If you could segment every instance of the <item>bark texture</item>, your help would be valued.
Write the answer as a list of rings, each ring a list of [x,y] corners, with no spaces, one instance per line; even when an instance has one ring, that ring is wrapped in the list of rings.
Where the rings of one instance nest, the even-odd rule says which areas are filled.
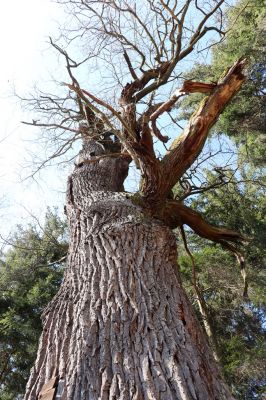
[[[128,163],[122,158],[106,157],[93,163],[93,159],[104,154],[104,148],[100,143],[88,142],[81,153],[78,165],[69,180],[67,203],[67,212],[70,228],[70,245],[67,268],[62,286],[43,314],[44,329],[40,342],[37,360],[28,383],[25,400],[41,399],[40,393],[44,385],[53,377],[57,376],[56,399],[77,400],[134,400],[212,400],[233,399],[222,379],[204,335],[196,319],[180,282],[177,264],[176,239],[171,230],[158,220],[147,217],[130,196],[123,192],[123,182],[127,173]]]

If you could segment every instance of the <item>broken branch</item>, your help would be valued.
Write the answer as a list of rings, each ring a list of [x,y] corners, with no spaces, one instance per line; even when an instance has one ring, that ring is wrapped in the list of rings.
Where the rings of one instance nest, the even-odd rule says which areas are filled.
[[[163,159],[161,165],[165,175],[165,183],[164,194],[166,195],[198,157],[203,147],[210,129],[214,124],[223,110],[233,97],[239,90],[246,78],[243,72],[247,61],[240,59],[231,67],[224,78],[213,88],[206,84],[200,85],[200,89],[197,82],[197,89],[212,90],[212,94],[202,102],[196,112],[191,118],[182,135],[173,141],[169,152]],[[187,84],[191,88],[195,87],[192,83]]]

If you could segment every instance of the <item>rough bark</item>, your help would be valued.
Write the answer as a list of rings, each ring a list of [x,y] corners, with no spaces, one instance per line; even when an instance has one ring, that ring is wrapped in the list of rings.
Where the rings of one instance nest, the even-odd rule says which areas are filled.
[[[196,319],[181,284],[177,264],[176,240],[171,230],[159,220],[148,217],[132,197],[123,192],[123,182],[127,173],[128,163],[122,157],[98,158],[106,152],[101,144],[88,142],[83,150],[77,167],[69,179],[69,183],[66,208],[70,227],[70,245],[67,268],[62,286],[43,314],[43,332],[40,342],[37,360],[27,386],[25,400],[40,399],[43,386],[53,378],[52,383],[57,382],[55,399],[80,400],[112,399],[157,400],[210,400],[233,399],[223,381],[205,337]]]

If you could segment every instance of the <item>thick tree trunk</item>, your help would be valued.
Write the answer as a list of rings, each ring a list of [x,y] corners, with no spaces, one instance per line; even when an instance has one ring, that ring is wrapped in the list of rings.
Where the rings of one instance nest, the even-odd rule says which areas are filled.
[[[157,220],[148,219],[131,197],[122,192],[123,182],[127,172],[127,162],[121,158],[105,158],[93,163],[93,158],[101,155],[103,151],[98,144],[89,143],[81,155],[80,167],[75,170],[70,179],[67,202],[67,213],[70,225],[70,245],[67,270],[60,291],[47,308],[43,317],[44,328],[40,343],[37,360],[28,383],[25,399],[39,399],[46,392],[47,398],[74,400],[119,399],[150,400],[193,399],[210,400],[233,399],[222,379],[204,335],[196,319],[180,282],[177,265],[176,240],[170,229]]]

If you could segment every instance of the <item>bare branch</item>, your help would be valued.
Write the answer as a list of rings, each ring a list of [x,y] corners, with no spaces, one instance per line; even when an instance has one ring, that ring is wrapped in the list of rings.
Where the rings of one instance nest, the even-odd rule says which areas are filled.
[[[126,62],[128,66],[130,72],[134,80],[138,80],[138,78],[133,68],[129,57],[126,51],[124,51],[124,55],[123,53]]]
[[[182,88],[181,90],[176,91],[174,95],[172,95],[170,99],[166,102],[161,105],[150,117],[150,118],[152,129],[153,134],[157,137],[163,142],[165,143],[170,139],[166,136],[163,136],[160,132],[158,128],[157,129],[156,121],[160,115],[161,115],[165,112],[166,112],[170,111],[173,106],[185,93]]]

